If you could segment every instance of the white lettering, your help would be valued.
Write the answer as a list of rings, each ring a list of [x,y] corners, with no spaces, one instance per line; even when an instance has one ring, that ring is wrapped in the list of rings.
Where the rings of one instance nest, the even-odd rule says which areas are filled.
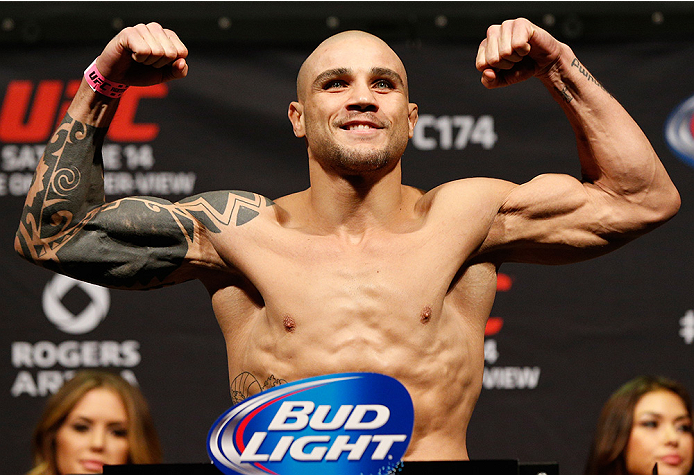
[[[392,446],[396,442],[405,442],[407,438],[406,434],[392,435],[380,435],[373,435],[373,441],[378,443],[378,445],[374,452],[372,456],[372,460],[382,460],[386,457]]]
[[[305,447],[310,444],[325,442],[330,442],[330,436],[305,436],[298,439],[293,443],[290,449],[290,455],[294,460],[301,461],[321,461],[329,448],[322,446],[316,446],[308,453],[304,452]]]
[[[73,368],[80,366],[80,360],[79,343],[75,341],[66,341],[58,346],[58,353],[57,358],[63,366]]]
[[[139,341],[128,340],[121,343],[113,341],[81,341],[67,340],[57,344],[49,341],[40,341],[35,343],[23,342],[13,342],[11,346],[11,358],[14,368],[31,368],[35,367],[42,368],[48,368],[59,365],[65,368],[90,367],[135,367],[142,361],[139,351]]]
[[[141,356],[139,352],[140,342],[133,340],[128,340],[121,343],[121,355],[120,366],[127,367],[133,367],[138,365],[141,360]]]
[[[27,394],[31,396],[36,396],[38,391],[31,375],[28,371],[20,371],[17,375],[10,391],[13,397],[17,397],[22,394]]]
[[[106,172],[104,175],[104,187],[106,195],[119,194],[130,195],[135,192],[135,187],[134,180],[129,172]]]
[[[57,358],[57,354],[56,347],[53,343],[45,341],[40,341],[34,345],[33,354],[33,359],[36,365],[41,368],[48,368],[55,365]]]
[[[390,411],[388,407],[381,405],[357,405],[344,426],[345,430],[371,430],[379,428],[386,424],[389,421]],[[363,421],[364,417],[369,412],[375,412],[376,416],[372,421],[366,422]]]
[[[104,144],[102,147],[102,153],[104,169],[107,170],[118,170],[122,167],[121,158],[121,146],[118,144]]]
[[[150,172],[148,173],[136,173],[134,178],[136,187],[139,193],[144,194],[155,194],[159,195],[176,194],[192,194],[196,178],[195,173],[189,172],[190,173],[158,172]]]
[[[9,177],[9,191],[12,196],[21,196],[26,195],[30,187],[33,177],[33,173],[12,173]]]
[[[332,461],[337,461],[339,458],[342,452],[349,451],[348,460],[360,460],[371,441],[372,435],[361,435],[354,444],[350,443],[350,436],[346,435],[340,435],[342,436],[337,436],[335,441],[327,453],[325,460]]]
[[[483,115],[478,118],[467,115],[442,116],[436,117],[432,115],[423,114],[419,116],[418,122],[415,128],[412,141],[416,149],[427,151],[438,149],[448,150],[452,149],[459,150],[465,149],[470,144],[479,144],[486,150],[492,149],[498,138],[494,130],[494,118],[489,115]],[[432,137],[427,134],[427,129],[435,131]]]
[[[268,432],[254,432],[240,457],[240,462],[281,462],[288,452],[293,460],[304,461],[337,461],[343,452],[348,452],[347,460],[361,460],[372,441],[378,443],[371,457],[372,460],[382,460],[386,458],[394,443],[407,441],[407,435],[403,434],[387,435],[373,435],[361,434],[353,444],[349,435],[338,435],[330,445],[331,437],[327,435],[315,436],[304,436],[296,439],[292,436],[285,435],[280,438],[270,455],[261,452],[261,446],[265,442]],[[316,446],[306,453],[306,449],[309,444],[325,444]]]
[[[120,343],[113,341],[104,341],[100,343],[99,366],[120,366]]]
[[[61,371],[52,370],[48,371],[39,371],[35,378],[27,371],[20,371],[17,375],[10,391],[13,397],[18,397],[24,394],[32,397],[45,396],[54,393],[62,386],[63,382],[74,376],[74,371]]]
[[[49,393],[53,394],[62,386],[63,382],[63,376],[60,371],[40,371],[37,376],[37,386],[42,395],[45,395]]]
[[[147,144],[139,147],[131,144],[124,147],[123,149],[123,153],[126,157],[128,169],[133,170],[137,168],[150,169],[154,166],[154,156],[152,146]]]
[[[13,342],[11,348],[11,355],[12,363],[15,368],[22,367],[33,367],[33,361],[31,357],[31,351],[32,345],[27,342]]]
[[[38,164],[39,160],[42,157],[45,147],[44,143],[39,145],[24,145],[20,146],[14,145],[5,145],[2,149],[2,171],[9,171],[34,170]]]
[[[494,130],[494,121],[492,116],[488,115],[479,116],[471,135],[471,142],[481,144],[484,149],[488,150],[493,148],[498,138]]]
[[[498,360],[499,356],[496,340],[491,338],[485,340],[484,345],[484,358],[487,363],[494,364]]]
[[[7,186],[7,175],[3,173],[0,173],[0,196],[3,196],[7,195],[8,191]]]
[[[122,370],[120,373],[121,376],[131,384],[139,387],[139,383],[133,371],[129,370]]]
[[[134,194],[149,195],[165,195],[172,194],[189,195],[193,193],[196,180],[196,174],[192,172],[148,172],[144,173],[140,172],[133,175],[129,172],[106,172],[104,178],[104,185],[106,194],[119,194],[130,195]]]
[[[95,341],[87,341],[82,343],[82,355],[83,365],[89,367],[94,367],[98,366],[99,343]]]
[[[290,430],[302,430],[308,425],[309,421],[308,415],[314,410],[315,404],[311,401],[284,401],[276,413],[268,427],[269,431]],[[296,420],[293,422],[286,422],[291,418]],[[298,411],[293,410],[297,408],[302,408]]]
[[[483,386],[487,389],[534,389],[538,384],[541,371],[539,367],[495,367],[489,368],[485,367],[483,377]]]
[[[455,149],[461,150],[466,148],[468,144],[474,124],[475,124],[475,119],[471,116],[454,116],[453,121],[453,125],[459,127],[459,132],[456,137],[455,144]]]
[[[12,385],[10,392],[13,397],[18,397],[22,395],[27,395],[31,397],[41,397],[49,395],[56,392],[62,385],[66,381],[70,379],[74,376],[76,370],[69,370],[65,371],[55,370],[38,370],[34,376],[29,371],[23,370],[18,372]],[[139,385],[137,379],[132,371],[125,370],[120,373],[122,377],[134,385]]]
[[[434,116],[426,114],[419,115],[419,117],[413,133],[412,143],[417,149],[426,151],[435,149],[437,145],[436,139],[426,136],[426,128],[434,126],[436,120]]]
[[[352,405],[341,405],[332,421],[327,423],[324,421],[332,406],[327,405],[319,405],[310,419],[310,427],[315,430],[336,430],[343,426],[353,407]]]
[[[277,444],[275,448],[270,456],[269,461],[275,462],[279,462],[283,459],[290,447],[294,439],[294,436],[282,436]]]
[[[263,462],[268,460],[269,456],[266,454],[256,454],[262,443],[267,435],[267,432],[255,432],[249,441],[240,457],[240,462]]]

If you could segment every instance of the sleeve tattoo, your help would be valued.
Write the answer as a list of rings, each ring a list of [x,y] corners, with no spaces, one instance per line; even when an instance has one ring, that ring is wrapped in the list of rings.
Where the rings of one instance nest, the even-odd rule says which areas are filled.
[[[25,205],[15,241],[16,251],[28,260],[55,271],[97,284],[122,288],[155,288],[172,282],[168,277],[185,262],[187,252],[199,234],[195,230],[201,226],[214,233],[220,233],[223,227],[244,225],[260,214],[261,208],[274,205],[272,201],[253,193],[237,191],[208,192],[175,203],[156,197],[129,197],[105,204],[101,150],[106,130],[86,125],[66,115],[47,147],[36,171]]]

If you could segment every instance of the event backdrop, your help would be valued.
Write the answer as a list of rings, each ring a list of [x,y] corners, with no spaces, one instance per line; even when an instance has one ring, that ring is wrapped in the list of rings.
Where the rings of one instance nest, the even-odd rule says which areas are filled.
[[[485,372],[482,392],[469,429],[469,453],[475,459],[514,458],[523,461],[558,461],[562,475],[581,474],[598,411],[612,390],[635,375],[654,372],[678,379],[694,392],[694,309],[692,239],[694,232],[694,61],[694,34],[690,40],[583,42],[573,46],[578,57],[643,127],[682,194],[681,213],[657,230],[605,257],[567,266],[504,265],[485,345]],[[0,304],[0,417],[2,474],[21,474],[30,467],[29,438],[46,398],[78,367],[100,367],[118,371],[139,384],[151,404],[168,463],[207,462],[206,437],[211,424],[230,406],[224,344],[204,288],[197,282],[146,292],[113,291],[68,279],[27,264],[12,251],[13,240],[27,188],[46,142],[74,93],[83,71],[101,50],[104,44],[39,44],[3,48],[0,52]],[[103,149],[108,198],[150,194],[174,200],[211,189],[251,190],[273,198],[308,187],[307,165],[303,143],[294,137],[285,110],[295,95],[294,79],[302,60],[314,45],[216,45],[208,43],[190,49],[190,77],[174,83],[127,91]],[[477,41],[415,41],[396,39],[391,43],[408,68],[412,101],[419,104],[421,118],[403,160],[404,182],[427,189],[449,180],[471,176],[497,177],[521,183],[543,172],[579,173],[572,131],[561,110],[537,80],[490,92],[481,86],[474,65]]]

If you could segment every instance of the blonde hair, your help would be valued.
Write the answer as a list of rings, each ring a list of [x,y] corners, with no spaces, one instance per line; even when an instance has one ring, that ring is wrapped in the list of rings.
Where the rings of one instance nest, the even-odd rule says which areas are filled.
[[[26,475],[59,475],[55,455],[55,444],[56,434],[74,407],[86,393],[95,388],[104,388],[112,390],[119,395],[124,404],[128,417],[128,440],[129,444],[128,463],[137,464],[162,463],[162,453],[159,440],[147,402],[139,389],[117,374],[99,370],[81,370],[76,373],[73,378],[68,381],[53,395],[48,399],[42,415],[33,433],[32,442],[33,467]]]

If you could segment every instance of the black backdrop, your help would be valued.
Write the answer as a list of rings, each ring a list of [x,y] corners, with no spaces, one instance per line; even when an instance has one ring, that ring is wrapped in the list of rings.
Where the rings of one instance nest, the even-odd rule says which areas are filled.
[[[486,339],[484,387],[468,431],[471,458],[516,458],[522,461],[557,460],[564,475],[580,474],[600,407],[614,388],[639,373],[659,373],[678,379],[694,391],[694,375],[690,369],[694,336],[693,260],[691,246],[694,188],[692,107],[682,115],[683,132],[673,141],[665,140],[671,114],[694,94],[694,28],[692,4],[648,3],[609,6],[586,3],[558,5],[536,4],[387,2],[377,8],[358,3],[335,7],[322,3],[297,4],[201,3],[109,4],[0,3],[0,253],[0,394],[3,473],[22,473],[30,467],[29,437],[46,397],[77,367],[103,367],[119,370],[139,384],[152,406],[168,463],[208,461],[205,444],[208,428],[229,405],[224,345],[204,289],[198,282],[150,292],[114,291],[83,285],[26,264],[11,249],[27,186],[43,147],[83,71],[121,25],[154,20],[175,28],[190,48],[190,77],[164,86],[128,91],[104,150],[109,197],[148,193],[174,199],[212,189],[245,189],[276,197],[308,187],[305,152],[286,118],[286,106],[294,97],[294,79],[301,61],[321,39],[342,28],[363,28],[387,38],[408,67],[412,100],[420,105],[421,121],[402,162],[405,182],[425,189],[464,176],[491,176],[522,182],[544,172],[579,173],[572,131],[560,110],[537,81],[489,92],[480,85],[473,58],[487,23],[524,14],[572,45],[578,57],[636,119],[648,135],[683,195],[681,214],[662,227],[608,256],[571,266],[505,265],[492,315],[500,325]]]

